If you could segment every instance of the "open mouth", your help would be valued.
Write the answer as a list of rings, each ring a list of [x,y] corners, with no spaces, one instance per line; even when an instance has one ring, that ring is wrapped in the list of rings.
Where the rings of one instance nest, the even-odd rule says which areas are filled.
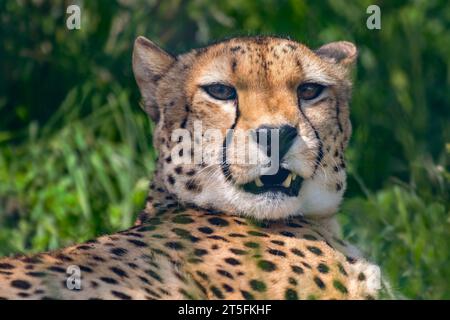
[[[269,192],[276,193],[283,193],[289,196],[297,197],[303,181],[303,178],[292,172],[288,170],[283,168],[279,168],[278,172],[274,175],[264,175],[260,176],[254,180],[241,186],[245,191],[255,194],[261,194]]]

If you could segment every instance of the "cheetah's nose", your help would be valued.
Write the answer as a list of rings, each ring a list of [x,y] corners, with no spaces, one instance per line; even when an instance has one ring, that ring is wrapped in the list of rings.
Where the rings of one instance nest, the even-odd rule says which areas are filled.
[[[263,150],[267,150],[267,156],[271,158],[272,148],[272,137],[276,137],[276,135],[272,135],[271,132],[272,129],[278,130],[278,141],[279,159],[282,159],[289,150],[298,134],[297,128],[289,125],[284,125],[280,127],[275,127],[264,125],[256,129],[256,141],[259,147]],[[267,137],[266,139],[262,138],[264,133]]]

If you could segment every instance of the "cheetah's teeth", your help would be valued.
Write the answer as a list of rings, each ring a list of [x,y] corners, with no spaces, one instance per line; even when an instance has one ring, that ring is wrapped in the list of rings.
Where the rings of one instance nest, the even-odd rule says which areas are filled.
[[[297,174],[296,173],[292,173],[292,180],[295,180],[297,178]]]
[[[264,185],[260,178],[259,177],[255,179],[255,183],[257,187],[262,187]]]
[[[284,186],[282,187],[288,188],[290,187],[292,179],[292,174],[289,174],[285,180],[284,181],[282,185]]]

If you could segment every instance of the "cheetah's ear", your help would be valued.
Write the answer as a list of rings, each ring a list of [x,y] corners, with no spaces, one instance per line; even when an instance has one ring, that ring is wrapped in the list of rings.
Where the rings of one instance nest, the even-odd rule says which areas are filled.
[[[156,99],[155,95],[158,82],[161,77],[168,71],[175,60],[175,58],[144,37],[140,36],[135,40],[132,60],[133,72],[137,83],[144,101],[144,109],[156,123],[159,119],[159,111],[156,103]]]
[[[353,65],[356,60],[358,53],[358,51],[356,47],[353,43],[345,41],[340,41],[336,42],[332,42],[324,45],[319,48],[320,49],[315,50],[315,53],[325,60],[332,63],[337,63],[344,66],[349,66]]]

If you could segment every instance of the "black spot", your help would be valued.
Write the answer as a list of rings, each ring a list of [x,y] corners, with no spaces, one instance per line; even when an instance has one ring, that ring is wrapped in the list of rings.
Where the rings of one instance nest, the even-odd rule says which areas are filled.
[[[203,249],[195,249],[194,251],[194,255],[195,255],[200,257],[205,255],[209,252],[207,250]]]
[[[234,289],[230,286],[227,284],[223,284],[222,286],[226,292],[234,292]]]
[[[184,247],[180,242],[173,241],[165,243],[165,246],[173,250],[180,250],[184,249]]]
[[[285,293],[285,299],[288,300],[298,300],[298,296],[296,291],[294,289],[288,288]]]
[[[231,273],[230,273],[227,271],[220,269],[219,270],[218,268],[217,273],[230,279],[234,279],[234,278]]]
[[[122,234],[132,237],[141,238],[143,238],[143,235],[138,233],[132,232],[126,232]]]
[[[255,231],[251,230],[253,231],[250,231],[246,232],[250,235],[261,237],[270,237],[266,234],[261,232]]]
[[[8,263],[0,263],[0,269],[3,269],[10,270],[15,268],[16,267]]]
[[[339,291],[344,294],[347,294],[348,292],[347,288],[338,280],[334,280],[333,282],[333,286]]]
[[[215,235],[211,235],[206,238],[210,239],[219,240],[226,242],[228,242],[230,241],[225,238],[221,236]]]
[[[276,265],[270,261],[266,260],[260,260],[257,265],[258,265],[258,267],[264,271],[268,272],[272,272],[272,271],[276,270]]]
[[[360,272],[358,276],[358,280],[361,281],[367,280],[366,279],[366,277],[364,273]]]
[[[205,234],[211,234],[215,231],[214,230],[208,227],[202,227],[198,228],[199,231]]]
[[[214,286],[211,286],[210,288],[213,293],[216,297],[220,299],[224,299],[224,296],[220,289]]]
[[[194,222],[195,221],[188,216],[184,215],[178,215],[172,219],[173,222],[179,224],[189,224]]]
[[[188,231],[184,229],[179,228],[175,228],[171,230],[177,235],[183,239],[189,240],[190,241],[194,243],[199,241],[200,239],[196,237],[192,236],[192,234]]]
[[[254,300],[254,296],[250,293],[244,290],[241,290],[242,296],[245,298],[243,299],[250,300]]]
[[[225,258],[224,261],[229,264],[234,266],[236,265],[240,265],[241,263],[240,261],[234,258]]]
[[[28,272],[25,274],[31,277],[37,277],[35,278],[45,277],[47,274],[44,272]]]
[[[293,271],[294,272],[298,274],[303,274],[304,272],[303,268],[294,265],[292,266],[291,267]]]
[[[132,299],[131,296],[128,295],[122,292],[112,290],[111,293],[112,294],[116,297],[123,300],[130,300]]]
[[[236,59],[233,59],[232,62],[231,66],[233,74],[236,70],[237,64],[237,63]]]
[[[90,250],[94,248],[91,246],[85,245],[81,245],[76,247],[78,248],[76,249],[83,250]]]
[[[188,176],[194,176],[196,173],[197,172],[193,169],[189,170],[186,174]]]
[[[246,242],[243,244],[247,247],[252,248],[258,248],[261,246],[257,243],[253,242]]]
[[[15,280],[11,281],[11,286],[18,289],[27,290],[30,288],[31,288],[31,284],[27,281],[23,280]]]
[[[13,273],[14,272],[6,271],[0,271],[0,274],[5,275],[12,275]]]
[[[250,281],[250,285],[252,289],[259,292],[263,292],[266,291],[267,288],[264,282],[254,279]]]
[[[114,248],[110,250],[111,253],[118,256],[124,256],[128,252],[127,250],[123,248],[117,247],[118,248]]]
[[[291,251],[293,253],[296,255],[301,257],[305,257],[304,253],[300,250],[296,248],[292,248]]]
[[[246,236],[242,234],[236,233],[230,233],[228,236],[236,238],[245,238]]]
[[[111,284],[118,284],[117,280],[114,279],[109,277],[100,277],[100,280],[104,282],[104,283]]]
[[[66,270],[64,268],[56,266],[51,266],[47,268],[50,271],[61,273],[66,273]]]
[[[304,227],[300,224],[294,223],[295,222],[291,222],[286,225],[293,228],[301,228]]]
[[[150,269],[148,270],[146,270],[145,273],[152,277],[154,279],[161,283],[163,283],[163,281],[161,277],[160,278],[159,274],[154,271]]]
[[[348,261],[351,265],[352,264],[356,263],[357,259],[352,257],[346,257],[347,263]]]
[[[320,278],[316,276],[315,278],[314,276],[314,281],[317,286],[321,289],[324,290],[326,288],[325,284]]]
[[[279,233],[282,235],[288,237],[296,237],[294,236],[296,235],[291,232],[287,231],[283,231]]]
[[[317,268],[320,273],[327,274],[329,271],[329,267],[326,265],[322,263],[320,263]]]
[[[204,273],[200,271],[196,271],[197,275],[199,275],[202,279],[207,280],[208,280],[208,276]]]
[[[267,251],[271,254],[277,256],[287,257],[286,256],[286,255],[283,251],[275,249],[268,249]]]
[[[92,273],[93,271],[90,267],[82,265],[79,266],[79,267],[81,271],[89,273]]]
[[[121,277],[123,277],[127,278],[128,276],[128,275],[125,271],[120,268],[116,267],[112,267],[109,269],[117,275]]]
[[[95,255],[91,257],[93,258],[92,259],[96,261],[103,262],[107,261],[103,258],[99,256]]]
[[[309,269],[311,269],[311,265],[303,261],[301,262],[303,266]]]
[[[338,268],[341,274],[345,275],[343,276],[348,276],[348,275],[345,269],[340,262],[338,265]]]
[[[128,242],[133,244],[134,245],[138,247],[147,247],[147,244],[144,242],[139,240],[133,239],[127,239]]]
[[[175,169],[175,172],[178,174],[182,174],[183,170],[181,166],[177,166]]]
[[[174,185],[176,181],[175,180],[173,176],[172,175],[168,175],[168,182],[172,185]]]
[[[307,246],[307,249],[311,252],[315,254],[315,255],[322,256],[323,254],[322,250],[317,247],[313,246]]]
[[[21,260],[25,263],[35,264],[43,262],[37,257],[26,257]]]
[[[271,242],[277,245],[284,246],[284,242],[280,240],[271,240]]]
[[[239,51],[241,48],[241,46],[237,45],[239,46],[234,46],[230,48],[230,51],[234,53],[235,52]]]
[[[196,192],[200,192],[202,191],[202,187],[196,183],[194,179],[190,179],[185,185],[186,189],[190,191]]]
[[[233,248],[228,249],[233,253],[237,255],[243,255],[247,254],[247,251],[246,251],[239,249]]]
[[[217,217],[211,217],[213,218],[209,218],[208,221],[211,224],[217,226],[224,227],[229,225],[228,221],[225,220],[221,218]]]

